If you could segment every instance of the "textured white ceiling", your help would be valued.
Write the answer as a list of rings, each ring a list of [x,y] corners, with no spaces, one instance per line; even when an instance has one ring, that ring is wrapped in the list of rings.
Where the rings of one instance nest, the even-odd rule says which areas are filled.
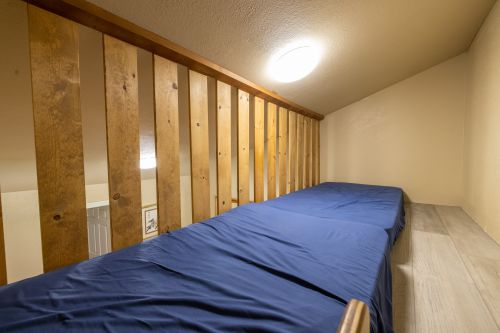
[[[276,92],[283,96],[323,114],[329,113],[467,50],[471,42],[495,0],[313,0],[309,1],[275,0],[141,0],[89,0],[97,5],[177,43],[250,80]],[[320,41],[325,50],[324,58],[313,74],[300,81],[286,84],[274,82],[266,76],[266,65],[273,53],[285,44],[299,38],[312,38]]]

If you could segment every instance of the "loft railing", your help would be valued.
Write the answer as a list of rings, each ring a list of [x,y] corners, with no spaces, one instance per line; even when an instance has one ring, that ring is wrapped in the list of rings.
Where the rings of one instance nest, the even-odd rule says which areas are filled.
[[[44,271],[50,271],[88,258],[88,249],[82,128],[80,104],[79,41],[78,23],[102,32],[104,68],[109,199],[112,249],[117,250],[142,241],[138,84],[137,75],[137,47],[153,53],[154,80],[157,202],[159,233],[172,231],[181,227],[179,137],[178,63],[189,68],[189,121],[193,223],[210,218],[210,182],[217,183],[217,210],[220,214],[232,207],[231,139],[237,141],[237,204],[244,204],[250,201],[250,172],[254,174],[254,201],[259,202],[319,183],[319,122],[323,116],[294,103],[227,70],[178,45],[85,1],[79,0],[26,0],[28,9],[35,141],[43,263]],[[208,105],[208,77],[216,79],[216,126],[217,166],[216,179],[210,179]],[[238,91],[236,137],[231,137],[231,91],[235,87]],[[0,284],[5,275],[4,245],[0,242]],[[250,171],[250,132],[254,134],[254,169]]]
[[[210,217],[210,182],[217,183],[217,211],[221,213],[232,207],[231,139],[237,141],[237,202],[241,205],[250,201],[250,173],[254,174],[254,201],[264,201],[265,162],[267,158],[267,197],[271,198],[319,183],[319,115],[286,100],[152,33],[84,1],[76,0],[27,0],[30,46],[35,142],[44,270],[49,271],[87,258],[85,179],[84,174],[82,125],[80,103],[79,40],[77,21],[102,32],[104,74],[109,200],[112,250],[117,250],[142,241],[139,123],[137,48],[142,46],[153,53],[156,155],[157,159],[156,178],[159,233],[171,231],[181,227],[179,140],[179,121],[178,64],[188,66],[189,119],[192,208],[192,221],[197,222]],[[210,179],[208,99],[208,74],[216,79],[216,122],[217,168],[216,179]],[[237,135],[231,138],[232,91],[237,88]],[[254,147],[254,169],[250,170],[250,145]],[[266,153],[265,126],[268,132]],[[250,131],[255,141],[250,143]]]

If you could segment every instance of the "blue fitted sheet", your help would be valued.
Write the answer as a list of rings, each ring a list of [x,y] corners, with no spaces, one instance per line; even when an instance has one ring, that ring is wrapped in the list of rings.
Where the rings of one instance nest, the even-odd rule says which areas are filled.
[[[126,249],[0,288],[0,332],[108,332],[133,333],[155,331],[178,332],[335,332],[345,308],[346,301],[355,298],[363,301],[370,306],[372,332],[392,332],[391,279],[388,236],[382,229],[368,225],[338,221],[299,214],[260,204],[252,204],[237,208],[222,215]]]
[[[383,228],[389,236],[391,244],[394,244],[405,223],[404,201],[403,192],[400,188],[383,186],[348,183],[327,182],[268,201],[262,204],[285,210],[312,216],[337,219],[347,222],[368,224]]]

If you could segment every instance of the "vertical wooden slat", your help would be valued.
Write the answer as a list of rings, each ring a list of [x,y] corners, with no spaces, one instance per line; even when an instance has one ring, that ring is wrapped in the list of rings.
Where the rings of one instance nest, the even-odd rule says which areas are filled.
[[[44,272],[50,271],[88,258],[88,248],[82,130],[80,104],[79,44],[78,26],[67,20],[33,6],[28,4],[34,124],[42,247]]]
[[[157,165],[156,170],[157,195],[158,229],[159,233],[163,233],[175,230],[181,228],[180,177],[179,144],[179,115],[178,92],[178,81],[177,64],[154,54],[154,80],[155,102],[155,120],[156,154]]]
[[[297,117],[297,180],[296,185],[298,191],[304,188],[304,117],[302,114],[298,114]]]
[[[307,117],[305,117],[305,141],[304,139],[305,147],[305,180],[304,178],[305,183],[305,187],[310,187],[311,185],[311,151],[311,118]]]
[[[317,185],[318,183],[318,135],[317,137],[318,131],[318,121],[314,119],[312,119],[312,158],[311,156],[312,162],[312,185]]]
[[[219,214],[231,209],[232,203],[232,196],[231,143],[231,86],[219,81],[217,83],[217,110],[216,114],[217,120],[217,197],[218,201],[217,205]]]
[[[190,105],[190,123],[191,145],[191,170],[192,204],[192,211],[193,223],[202,221],[210,217],[210,194],[209,171],[209,138],[208,105],[208,80],[206,76],[190,70],[189,75]]]
[[[285,108],[279,107],[279,124],[278,143],[279,173],[279,195],[281,196],[287,194],[287,130],[288,112]]]
[[[4,240],[3,221],[2,208],[1,199],[1,195],[0,196],[0,286],[6,284],[7,282],[6,260],[5,255],[5,244]],[[1,194],[1,190],[0,193]]]
[[[238,165],[238,205],[249,203],[249,94],[238,89],[238,159],[237,157]]]
[[[255,100],[254,123],[254,202],[260,202],[264,201],[264,129],[265,123],[264,104],[264,100],[260,98],[256,97]]]
[[[290,111],[289,113],[288,134],[289,138],[288,145],[288,177],[289,191],[293,193],[296,189],[296,177],[297,155],[297,113]]]
[[[321,172],[320,174],[321,166],[321,150],[320,141],[321,143],[320,136],[320,121],[316,119],[315,118],[316,126],[316,176],[316,185],[318,185],[321,181]]]
[[[133,46],[104,34],[104,54],[106,101],[106,117],[109,193],[112,249],[117,250],[138,243],[142,241],[141,203],[141,178],[139,166],[140,160],[139,125],[138,87],[137,70],[137,49]]]
[[[268,103],[267,106],[267,198],[268,200],[276,198],[276,143],[277,121],[277,110],[276,105],[272,103]]]

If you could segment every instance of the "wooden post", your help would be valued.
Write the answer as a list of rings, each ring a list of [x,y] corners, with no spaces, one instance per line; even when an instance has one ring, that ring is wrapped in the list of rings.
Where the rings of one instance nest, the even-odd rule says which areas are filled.
[[[88,247],[82,129],[80,105],[79,42],[78,26],[74,23],[34,6],[28,5],[29,28],[35,141],[42,247],[44,272],[50,271],[88,258]]]
[[[320,141],[320,120],[317,120],[317,180],[316,184],[320,184],[321,180],[320,174],[321,166],[321,151],[320,146],[321,148]]]
[[[232,171],[231,148],[231,86],[217,80],[217,109],[216,113],[217,117],[217,211],[220,214],[231,209],[232,205]]]
[[[238,164],[238,205],[242,205],[249,202],[249,128],[249,94],[240,90],[238,92],[238,154],[237,158]]]
[[[210,218],[210,194],[209,171],[209,145],[208,100],[208,80],[206,76],[193,71],[189,71],[190,110],[191,157],[192,216],[193,223],[199,222],[204,220]]]
[[[133,46],[109,36],[103,35],[104,49],[105,79],[106,101],[106,117],[109,196],[112,250],[118,250],[133,245],[142,241],[141,192],[139,125],[138,85],[137,70],[137,49]]]
[[[156,165],[157,200],[158,218],[158,229],[159,233],[163,233],[175,230],[181,228],[180,177],[179,144],[179,120],[178,97],[178,81],[177,64],[156,55],[154,55],[154,75],[155,109]]]
[[[318,131],[319,123],[316,119],[312,119],[312,185],[317,185],[319,182],[318,171],[319,167],[318,150]]]
[[[311,144],[311,137],[312,133],[311,128],[311,118],[306,117],[305,120],[305,141],[304,139],[305,145],[305,187],[310,187],[311,185],[311,169],[312,165],[311,152],[312,145]]]
[[[256,97],[255,100],[254,123],[254,202],[260,202],[264,201],[264,129],[265,123],[264,104],[264,100],[260,98]]]
[[[278,145],[279,149],[278,153],[279,161],[279,195],[282,196],[287,194],[287,130],[288,112],[286,109],[279,107],[279,126]]]
[[[370,317],[369,310],[366,304],[358,300],[352,299],[347,305],[340,323],[337,329],[337,333],[370,333]]]
[[[276,105],[272,103],[268,103],[267,114],[267,164],[268,168],[267,173],[267,186],[268,194],[267,196],[268,200],[276,198],[276,145],[277,123],[277,110]]]
[[[297,113],[289,111],[288,136],[289,136],[288,145],[288,178],[289,192],[294,192],[296,189],[296,177],[297,155],[297,124],[296,126],[297,120]]]
[[[297,118],[297,183],[296,185],[298,191],[304,188],[304,116],[298,113]]]

